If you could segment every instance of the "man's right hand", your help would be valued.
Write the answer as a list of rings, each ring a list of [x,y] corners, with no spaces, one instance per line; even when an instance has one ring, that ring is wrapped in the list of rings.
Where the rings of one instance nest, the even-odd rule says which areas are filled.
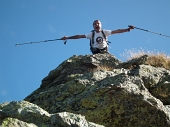
[[[65,36],[59,39],[63,40],[67,40],[68,38],[69,37]]]
[[[135,27],[131,25],[129,25],[127,26],[131,29],[134,29]]]

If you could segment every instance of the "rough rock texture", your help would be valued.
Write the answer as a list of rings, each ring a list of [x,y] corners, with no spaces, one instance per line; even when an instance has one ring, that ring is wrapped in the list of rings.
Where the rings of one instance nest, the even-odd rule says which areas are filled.
[[[106,53],[107,54],[102,54],[79,56],[73,56],[59,65],[58,67],[50,72],[47,77],[44,78],[40,87],[24,99],[26,100],[21,103],[29,103],[35,108],[30,107],[22,108],[23,110],[28,108],[28,111],[22,113],[20,108],[21,107],[12,108],[13,103],[3,104],[0,107],[0,119],[2,123],[9,120],[8,117],[20,120],[20,123],[25,124],[24,122],[38,126],[61,126],[65,127],[69,126],[82,127],[101,127],[99,126],[111,127],[170,127],[170,71],[163,68],[157,68],[146,64],[148,56],[143,56],[140,58],[129,61],[123,63],[110,54]],[[16,109],[17,112],[20,112],[18,116],[15,111],[13,116],[8,114],[14,111],[9,109]],[[24,114],[32,115],[28,121],[28,117],[24,118]],[[34,118],[41,122],[32,121]],[[38,113],[38,116],[34,115]]]
[[[67,112],[56,113],[54,114],[50,114],[38,106],[29,102],[25,101],[15,102],[17,101],[13,101],[9,103],[4,103],[0,105],[1,110],[0,111],[0,116],[4,116],[4,118],[1,117],[0,120],[0,125],[3,127],[103,127],[105,126],[98,125],[91,122],[88,122],[85,118],[85,117],[80,115]]]

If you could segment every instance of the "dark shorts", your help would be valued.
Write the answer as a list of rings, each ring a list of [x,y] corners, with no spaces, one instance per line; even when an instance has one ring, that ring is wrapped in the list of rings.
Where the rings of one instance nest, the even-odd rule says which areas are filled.
[[[96,48],[92,48],[91,50],[93,54],[104,53],[108,52],[108,48],[106,47],[102,49]]]

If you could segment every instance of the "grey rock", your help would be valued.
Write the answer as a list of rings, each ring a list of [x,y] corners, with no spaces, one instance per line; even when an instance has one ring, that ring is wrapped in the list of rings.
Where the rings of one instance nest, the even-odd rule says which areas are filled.
[[[79,56],[75,55],[66,60],[48,74],[42,81],[42,83],[38,89],[34,91],[24,99],[26,101],[16,102],[12,102],[0,105],[0,117],[1,123],[4,123],[6,118],[13,118],[18,120],[22,123],[25,122],[29,124],[32,123],[36,126],[44,126],[51,127],[55,126],[64,127],[100,127],[104,126],[109,127],[142,127],[146,126],[163,127],[170,127],[170,107],[169,109],[170,101],[170,71],[164,68],[153,67],[147,64],[148,57],[147,55],[125,62],[121,62],[112,55],[108,53],[102,54]],[[33,120],[37,118],[37,122]]]
[[[1,114],[2,112],[4,113],[0,115],[4,117],[2,117],[0,118],[1,122],[0,121],[0,126],[5,127],[104,127],[104,126],[90,122],[87,121],[84,116],[67,112],[56,113],[54,114],[50,114],[41,108],[36,105],[26,101],[14,101],[9,103],[3,104],[0,105],[1,109]]]

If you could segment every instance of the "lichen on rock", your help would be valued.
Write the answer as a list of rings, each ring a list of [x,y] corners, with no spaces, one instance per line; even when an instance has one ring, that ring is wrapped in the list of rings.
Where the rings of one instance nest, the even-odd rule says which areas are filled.
[[[122,62],[117,59],[111,54],[104,54],[73,56],[66,60],[48,74],[42,81],[42,83],[39,88],[26,97],[23,102],[20,102],[21,105],[30,105],[22,108],[15,103],[15,107],[13,102],[0,105],[0,119],[3,115],[1,122],[9,116],[20,120],[24,122],[32,123],[39,127],[40,123],[47,126],[68,126],[75,125],[79,127],[98,127],[102,126],[109,127],[144,127],[142,126],[166,127],[170,127],[170,107],[169,109],[170,102],[169,98],[170,92],[170,71],[163,68],[154,67],[147,64],[147,55],[126,62]],[[27,113],[31,113],[32,121],[30,118],[25,119],[23,118]],[[38,123],[32,120],[35,118],[42,122]],[[13,112],[15,115],[9,115],[9,112]],[[57,118],[60,121],[56,121]]]

